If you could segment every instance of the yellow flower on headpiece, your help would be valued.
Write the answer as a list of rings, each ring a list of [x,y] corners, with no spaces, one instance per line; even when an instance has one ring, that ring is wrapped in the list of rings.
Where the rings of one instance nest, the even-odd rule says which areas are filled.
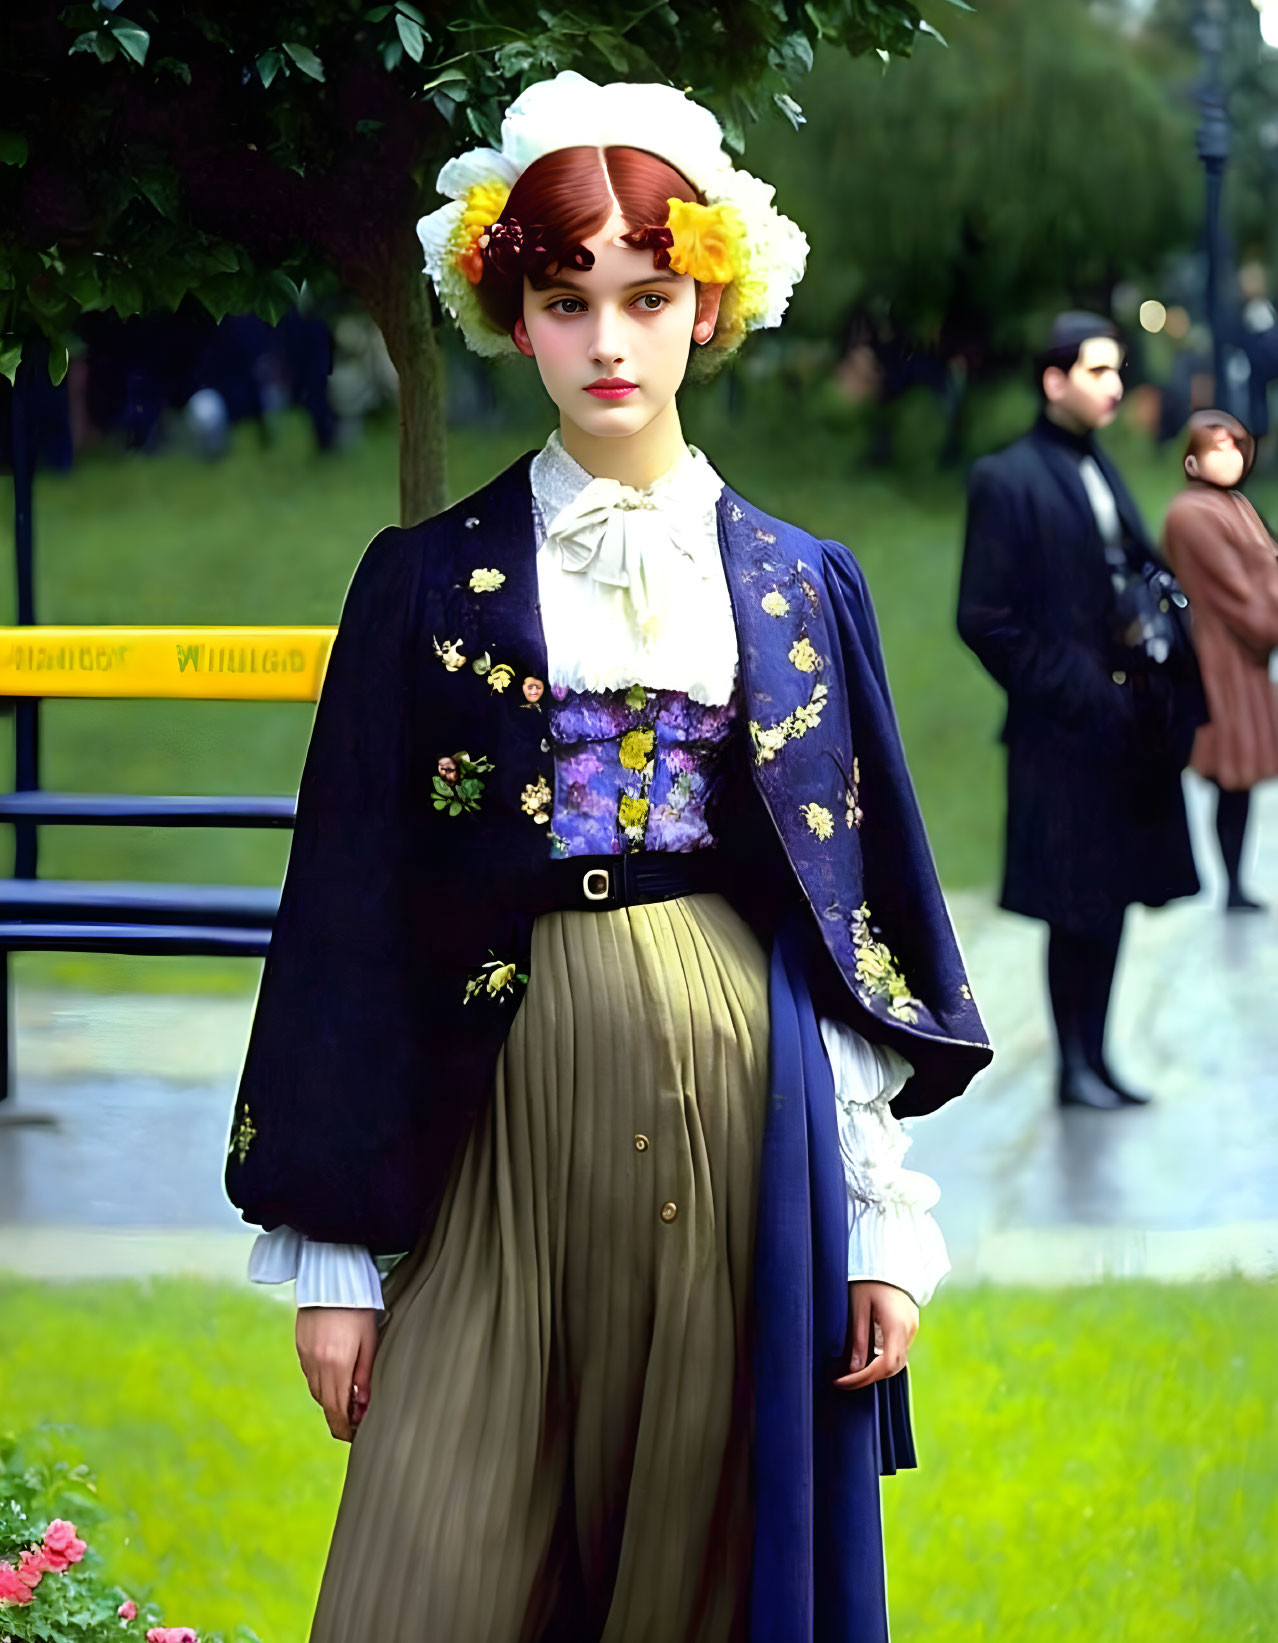
[[[482,260],[478,243],[484,231],[499,219],[510,194],[509,185],[497,179],[475,184],[463,195],[464,209],[454,239],[454,262],[471,284],[477,284],[482,276]]]
[[[673,237],[670,253],[670,266],[677,273],[686,274],[703,283],[726,284],[732,281],[737,271],[738,259],[737,246],[743,232],[742,220],[733,208],[724,204],[706,205],[673,198],[668,201],[669,209],[668,225]]]

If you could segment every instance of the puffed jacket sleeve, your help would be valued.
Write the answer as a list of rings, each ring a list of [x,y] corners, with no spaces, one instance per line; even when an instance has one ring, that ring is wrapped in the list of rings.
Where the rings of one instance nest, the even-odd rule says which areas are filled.
[[[365,1243],[381,1254],[411,1248],[419,1217],[413,1212],[429,1143],[422,1092],[427,1076],[419,1034],[411,1030],[420,1012],[419,940],[410,925],[403,891],[416,842],[411,788],[415,766],[414,684],[422,676],[421,634],[430,618],[420,610],[422,545],[413,532],[387,529],[368,546],[351,581],[323,682],[298,794],[296,820],[281,901],[264,967],[238,1093],[226,1171],[227,1193],[247,1220],[269,1230],[283,1224],[321,1241]]]

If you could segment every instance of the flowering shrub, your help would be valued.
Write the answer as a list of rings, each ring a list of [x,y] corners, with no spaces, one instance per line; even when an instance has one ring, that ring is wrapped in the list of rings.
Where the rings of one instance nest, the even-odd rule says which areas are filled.
[[[20,1443],[11,1435],[0,1434],[0,1643],[170,1643],[223,1643],[219,1637],[184,1626],[164,1626],[161,1610],[142,1595],[128,1593],[107,1581],[91,1539],[93,1529],[105,1516],[94,1479],[86,1466],[48,1457],[50,1429],[42,1429]],[[239,1628],[233,1643],[261,1643],[248,1628]]]

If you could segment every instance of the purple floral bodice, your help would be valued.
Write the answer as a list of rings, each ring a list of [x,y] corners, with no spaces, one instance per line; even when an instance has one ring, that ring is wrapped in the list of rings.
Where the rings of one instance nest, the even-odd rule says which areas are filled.
[[[551,824],[555,856],[618,854],[634,850],[689,852],[716,844],[706,820],[707,806],[721,777],[737,710],[735,697],[726,704],[706,707],[679,691],[632,687],[630,691],[576,692],[558,686],[547,695],[549,734],[556,770]]]

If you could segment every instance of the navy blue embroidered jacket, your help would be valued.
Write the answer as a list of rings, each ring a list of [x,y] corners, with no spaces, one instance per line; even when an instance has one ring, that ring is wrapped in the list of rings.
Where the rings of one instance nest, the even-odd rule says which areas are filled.
[[[299,792],[296,830],[238,1094],[226,1174],[227,1191],[246,1219],[269,1229],[284,1222],[319,1240],[364,1243],[377,1253],[407,1250],[430,1224],[457,1148],[485,1099],[528,965],[532,923],[546,901],[547,832],[522,805],[526,789],[554,777],[542,706],[524,697],[523,679],[546,680],[527,456],[473,496],[417,528],[384,530],[368,548],[352,580],[324,682]],[[865,579],[848,551],[763,514],[726,488],[719,503],[720,541],[737,625],[749,776],[718,831],[739,864],[744,903],[765,885],[796,907],[809,987],[821,1010],[902,1051],[916,1072],[893,1105],[899,1117],[929,1112],[960,1092],[991,1056],[948,919],[901,747]],[[475,810],[436,809],[438,760],[459,755],[491,764]],[[509,986],[492,993],[493,962],[514,967]]]

